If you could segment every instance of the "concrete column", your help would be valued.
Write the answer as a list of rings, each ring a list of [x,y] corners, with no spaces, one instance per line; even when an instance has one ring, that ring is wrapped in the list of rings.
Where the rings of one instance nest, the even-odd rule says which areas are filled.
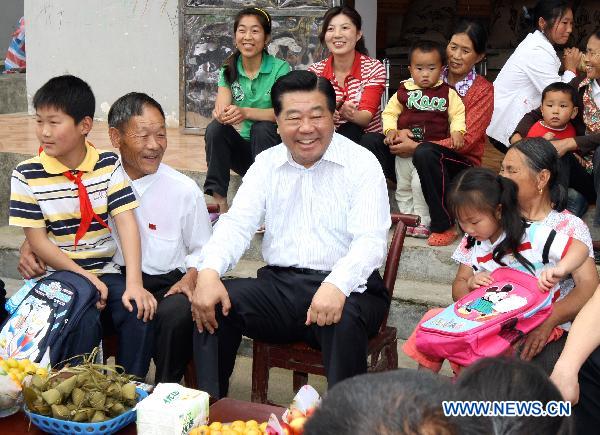
[[[363,37],[365,38],[366,46],[369,52],[370,56],[375,57],[376,53],[376,40],[377,18],[377,4],[376,0],[355,0],[355,9],[358,11],[362,18],[362,25]]]

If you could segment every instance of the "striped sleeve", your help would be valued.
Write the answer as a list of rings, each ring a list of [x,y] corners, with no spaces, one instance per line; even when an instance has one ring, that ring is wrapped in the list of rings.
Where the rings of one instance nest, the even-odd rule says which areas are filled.
[[[379,110],[381,102],[381,97],[385,89],[386,73],[384,66],[380,61],[373,59],[369,59],[368,65],[365,68],[366,81],[363,82],[364,89],[361,98],[358,108],[358,110],[366,110],[375,115]]]
[[[324,60],[312,64],[308,66],[307,70],[314,73],[319,76],[322,72],[324,68],[325,62]]]
[[[19,170],[18,166],[13,172],[11,178],[11,190],[9,216],[9,225],[30,228],[46,228],[46,223],[42,211],[35,196],[24,175]]]
[[[107,193],[108,203],[108,210],[112,218],[122,212],[133,209],[138,207],[138,203],[135,197],[135,195],[125,175],[120,162],[117,162],[109,180]]]

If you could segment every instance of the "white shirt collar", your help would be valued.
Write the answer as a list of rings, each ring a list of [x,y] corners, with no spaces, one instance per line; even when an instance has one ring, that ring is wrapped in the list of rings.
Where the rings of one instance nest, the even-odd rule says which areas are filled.
[[[342,166],[346,166],[346,161],[341,147],[344,147],[344,142],[350,140],[339,134],[334,132],[332,139],[324,154],[321,159],[309,168],[305,168],[301,165],[294,161],[290,152],[285,144],[281,143],[282,150],[276,155],[275,166],[281,166],[287,162],[292,166],[301,169],[311,169],[317,167],[323,160],[338,164]]]
[[[541,41],[546,44],[552,46],[551,42],[548,39],[544,33],[539,30],[535,30],[533,33],[533,36]]]
[[[135,180],[132,180],[127,173],[124,166],[122,161],[122,157],[119,158],[123,167],[123,171],[126,175],[127,178],[131,183],[134,188],[136,194],[141,197],[154,182],[160,178],[160,174],[164,171],[163,164],[161,163],[156,173],[147,175]]]

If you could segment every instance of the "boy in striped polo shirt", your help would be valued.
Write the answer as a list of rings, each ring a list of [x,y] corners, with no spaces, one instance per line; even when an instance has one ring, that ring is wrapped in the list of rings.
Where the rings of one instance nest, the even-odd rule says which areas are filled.
[[[123,366],[126,372],[144,378],[147,372],[151,356],[153,332],[151,323],[157,304],[153,296],[143,288],[141,274],[140,236],[133,210],[138,204],[116,154],[97,150],[85,139],[92,127],[95,104],[95,98],[89,85],[77,77],[66,75],[51,79],[35,93],[33,103],[36,113],[36,134],[40,143],[39,155],[18,164],[12,175],[9,225],[23,227],[27,241],[36,255],[52,269],[73,271],[87,277],[96,287],[100,295],[97,305],[85,313],[76,332],[68,339],[69,354],[75,355],[89,351],[100,342],[101,334],[98,318],[102,309],[107,308],[102,315],[104,322],[112,323],[119,336],[118,363]],[[117,247],[107,223],[109,214],[112,218],[120,237],[128,273],[125,281],[112,260]]]

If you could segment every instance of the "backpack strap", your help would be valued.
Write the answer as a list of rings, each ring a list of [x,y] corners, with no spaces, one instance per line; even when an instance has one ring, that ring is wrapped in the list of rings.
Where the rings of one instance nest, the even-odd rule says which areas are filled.
[[[545,243],[542,254],[542,260],[543,264],[547,264],[549,263],[549,259],[548,257],[551,246],[554,240],[557,233],[554,229],[552,229]]]

